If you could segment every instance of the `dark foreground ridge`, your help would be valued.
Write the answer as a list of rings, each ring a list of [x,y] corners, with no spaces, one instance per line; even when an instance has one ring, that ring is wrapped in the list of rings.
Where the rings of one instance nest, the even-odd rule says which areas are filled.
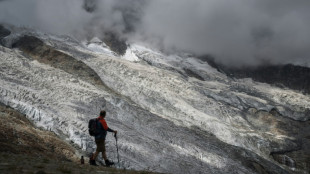
[[[55,133],[48,131],[44,131],[39,129],[35,127],[33,123],[28,120],[25,115],[5,105],[0,103],[0,152],[3,153],[21,154],[40,157],[38,156],[45,157],[55,159],[70,161],[75,160],[75,149],[68,144],[57,137]]]

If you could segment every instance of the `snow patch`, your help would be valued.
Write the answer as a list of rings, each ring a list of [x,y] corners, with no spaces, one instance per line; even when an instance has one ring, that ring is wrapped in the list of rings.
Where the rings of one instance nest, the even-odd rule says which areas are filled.
[[[133,51],[130,46],[128,46],[125,54],[122,56],[120,57],[123,59],[134,62],[137,61],[139,61],[139,59]]]

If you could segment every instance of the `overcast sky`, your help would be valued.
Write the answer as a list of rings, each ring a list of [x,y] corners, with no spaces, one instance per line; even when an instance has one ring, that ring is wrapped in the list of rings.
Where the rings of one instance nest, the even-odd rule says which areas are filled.
[[[217,61],[231,65],[255,65],[265,63],[309,62],[310,56],[310,0],[304,0],[87,0],[90,4],[94,3],[96,8],[90,13],[83,9],[84,0],[0,0],[0,21],[23,26],[27,26],[58,34],[69,34],[80,39],[95,36],[104,37],[104,31],[113,31],[120,34],[130,41],[139,41],[166,51],[172,53],[177,50],[181,50],[201,55],[210,54],[214,56]]]

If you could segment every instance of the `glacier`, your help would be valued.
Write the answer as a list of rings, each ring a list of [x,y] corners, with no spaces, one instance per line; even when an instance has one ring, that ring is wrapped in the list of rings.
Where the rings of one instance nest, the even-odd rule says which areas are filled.
[[[57,36],[28,29],[9,26],[12,33],[2,38],[0,49],[0,102],[12,107],[23,113],[39,127],[52,131],[75,144],[81,153],[89,153],[94,151],[95,146],[93,138],[88,133],[88,120],[97,116],[102,108],[107,111],[107,122],[110,127],[117,130],[119,138],[118,142],[121,162],[118,167],[127,169],[146,170],[167,173],[289,173],[307,173],[307,167],[298,168],[293,159],[288,156],[284,157],[294,161],[288,165],[275,160],[273,154],[302,150],[303,146],[299,140],[310,141],[288,131],[290,129],[304,136],[309,129],[310,111],[310,96],[296,91],[256,82],[251,79],[235,79],[227,76],[211,66],[206,62],[200,60],[189,54],[167,55],[161,52],[136,43],[130,43],[125,54],[120,56],[113,52],[103,43],[97,39],[92,42],[80,42],[67,36]],[[23,50],[23,47],[14,47],[14,43],[26,36],[31,36],[37,38],[43,42],[45,48],[56,50],[55,55],[66,55],[70,59],[79,62],[81,66],[68,70],[68,65],[61,62],[52,65],[34,52],[37,50]],[[114,136],[108,134],[107,141],[107,154],[112,160],[117,161]],[[89,72],[95,72],[102,82],[98,83],[94,79],[78,76],[85,68]]]

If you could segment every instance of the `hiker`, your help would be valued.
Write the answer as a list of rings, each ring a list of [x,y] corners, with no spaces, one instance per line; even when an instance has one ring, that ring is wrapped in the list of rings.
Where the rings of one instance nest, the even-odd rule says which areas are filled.
[[[96,151],[92,157],[91,156],[90,163],[92,165],[97,165],[95,161],[99,153],[102,152],[102,156],[105,161],[106,166],[109,166],[114,165],[114,162],[112,162],[108,160],[106,155],[105,140],[108,131],[109,132],[114,132],[116,136],[117,132],[117,131],[110,129],[107,124],[104,118],[105,118],[106,114],[106,111],[102,110],[100,113],[99,117],[97,118],[98,122],[97,123],[99,130],[99,134],[95,136],[95,140],[97,148],[96,147]]]

